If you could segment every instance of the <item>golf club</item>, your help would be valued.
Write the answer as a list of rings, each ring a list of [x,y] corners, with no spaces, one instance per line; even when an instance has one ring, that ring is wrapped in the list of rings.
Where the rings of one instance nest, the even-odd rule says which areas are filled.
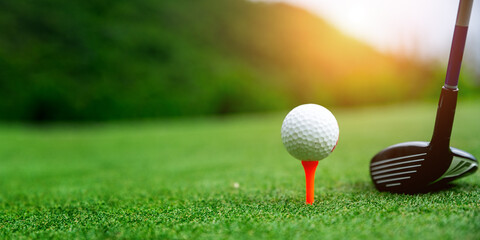
[[[408,142],[396,144],[381,151],[372,158],[370,165],[370,174],[375,187],[380,191],[384,191],[400,193],[412,193],[428,191],[434,187],[468,175],[474,173],[478,167],[478,160],[469,153],[449,146],[457,99],[458,90],[457,86],[468,28],[473,0],[460,0],[448,65],[445,83],[441,90],[432,139],[428,142]]]

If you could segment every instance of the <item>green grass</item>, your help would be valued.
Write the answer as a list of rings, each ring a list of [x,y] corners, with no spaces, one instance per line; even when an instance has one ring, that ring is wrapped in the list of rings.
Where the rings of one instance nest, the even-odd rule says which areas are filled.
[[[294,159],[284,150],[280,138],[280,128],[284,114],[238,116],[221,118],[129,123],[117,123],[82,126],[57,125],[49,126],[0,125],[0,238],[40,238],[81,239],[129,238],[210,239],[226,238],[239,239],[306,239],[311,237],[318,239],[480,239],[480,173],[457,181],[454,187],[440,192],[417,195],[402,195],[376,192],[370,180],[368,169],[369,160],[378,151],[391,144],[414,140],[429,140],[435,112],[435,103],[418,105],[403,105],[347,110],[333,110],[340,124],[340,142],[334,153],[320,163],[316,173],[316,201],[313,206],[304,205],[304,175],[300,162]],[[460,101],[451,144],[480,157],[480,103]]]

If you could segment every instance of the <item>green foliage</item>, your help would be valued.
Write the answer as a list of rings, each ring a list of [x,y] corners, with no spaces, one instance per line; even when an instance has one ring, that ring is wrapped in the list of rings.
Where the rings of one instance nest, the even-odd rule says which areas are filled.
[[[324,105],[355,105],[399,100],[418,96],[424,85],[430,81],[431,72],[423,70],[421,65],[410,61],[401,61],[379,54],[366,45],[343,35],[316,17],[304,11],[283,4],[266,4],[235,0],[180,1],[173,0],[106,1],[89,1],[33,0],[19,1],[7,0],[0,3],[0,119],[30,121],[124,119],[213,114],[284,109],[304,102],[318,102]]]
[[[438,192],[416,195],[401,195],[376,192],[368,174],[368,161],[377,152],[387,146],[398,142],[429,139],[433,125],[436,103],[358,109],[349,111],[332,109],[338,120],[341,131],[339,145],[329,157],[321,161],[316,172],[316,201],[312,207],[304,204],[304,173],[299,161],[288,155],[281,143],[279,131],[284,114],[170,121],[70,126],[36,126],[0,125],[0,239],[48,238],[58,239],[348,239],[478,239],[480,235],[480,173],[455,181],[455,187]],[[480,115],[480,105],[477,101],[459,103],[451,144],[480,157],[478,119]]]
[[[0,117],[4,119],[37,120],[101,120],[105,119],[210,114],[272,109],[283,106],[280,89],[263,80],[264,76],[241,61],[220,53],[215,48],[215,43],[196,37],[201,34],[211,38],[208,32],[210,23],[202,23],[202,16],[217,19],[201,9],[212,10],[202,4],[180,3],[173,1],[100,1],[48,1],[8,1],[0,3],[3,18],[0,23],[3,33],[0,38],[0,67],[1,71],[0,88],[2,99],[0,106]],[[201,14],[195,19],[187,19],[195,16],[190,13]]]

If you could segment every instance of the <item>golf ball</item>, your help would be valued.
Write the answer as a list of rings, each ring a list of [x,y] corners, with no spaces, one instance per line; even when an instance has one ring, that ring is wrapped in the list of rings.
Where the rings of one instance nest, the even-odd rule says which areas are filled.
[[[283,122],[281,132],[282,142],[289,153],[294,157],[300,160],[307,161],[318,161],[328,156],[334,149],[338,141],[339,135],[339,129],[338,124],[333,114],[328,109],[316,104],[305,104],[296,107],[288,113]]]

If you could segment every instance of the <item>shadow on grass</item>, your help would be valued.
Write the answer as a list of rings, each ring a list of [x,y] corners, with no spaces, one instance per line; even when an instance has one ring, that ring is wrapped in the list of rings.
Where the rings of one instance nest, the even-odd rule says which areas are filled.
[[[335,187],[328,189],[329,192],[333,191],[337,191],[342,192],[346,194],[362,194],[383,193],[397,195],[412,195],[437,194],[441,193],[450,192],[469,192],[476,191],[480,188],[480,184],[462,183],[463,182],[457,183],[447,182],[449,183],[436,184],[420,191],[412,192],[401,192],[397,193],[391,192],[379,192],[375,187],[373,183],[366,181],[361,181],[357,182],[349,183],[345,184],[341,184]]]
[[[475,184],[463,183],[445,183],[443,184],[435,185],[429,188],[422,191],[417,192],[417,194],[439,193],[450,191],[453,192],[460,192],[458,191],[467,192],[477,190],[478,190],[479,186]]]
[[[442,194],[448,192],[469,192],[476,191],[478,190],[480,186],[476,184],[462,183],[453,183],[449,182],[451,183],[446,183],[433,185],[421,190],[410,192],[382,192],[385,193],[389,193],[393,195],[402,195],[413,196],[431,194]]]

